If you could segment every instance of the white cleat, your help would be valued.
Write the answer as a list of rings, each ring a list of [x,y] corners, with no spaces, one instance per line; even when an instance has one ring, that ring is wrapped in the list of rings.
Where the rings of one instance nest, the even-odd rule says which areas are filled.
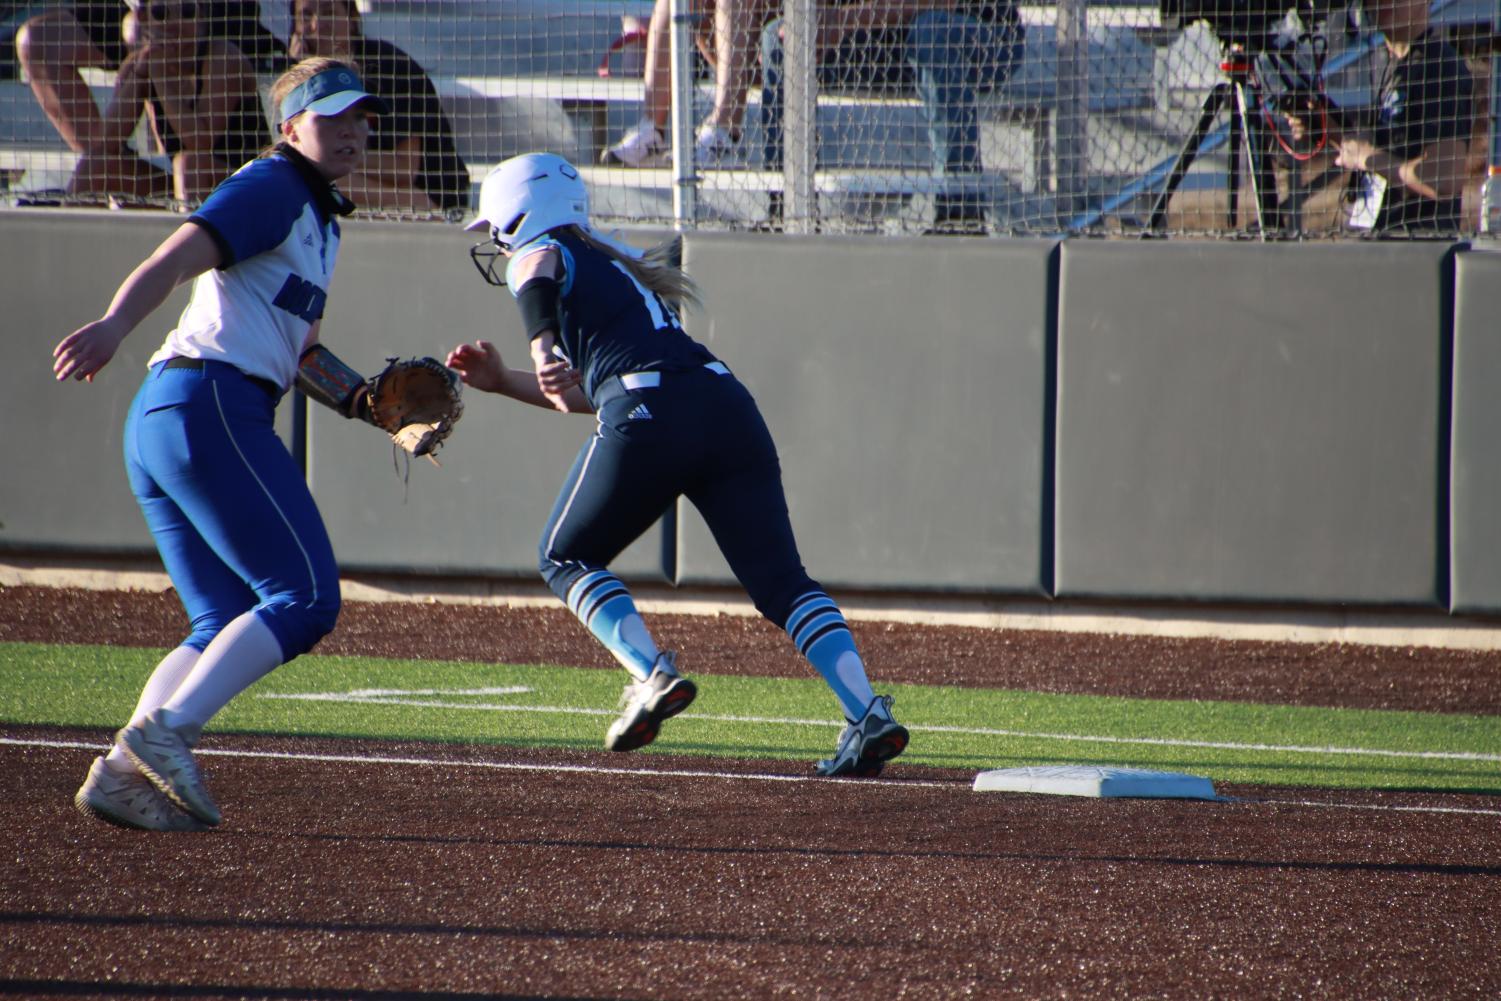
[[[873,777],[879,775],[887,761],[903,752],[909,741],[908,731],[894,720],[891,714],[892,697],[878,695],[869,705],[864,716],[858,721],[849,721],[839,737],[834,756],[814,763],[815,774],[827,777]]]
[[[109,767],[102,756],[95,759],[85,781],[74,797],[74,805],[81,814],[122,827],[153,831],[194,832],[208,830],[207,825],[179,809],[143,775],[136,771],[121,773]]]
[[[136,723],[130,724],[119,732],[117,740],[145,777],[176,804],[204,823],[212,826],[220,823],[221,813],[208,792],[192,754],[190,742],[182,732],[166,725],[161,718],[162,710],[157,710]]]
[[[612,723],[607,733],[605,745],[611,751],[631,751],[650,743],[655,739],[663,721],[683,711],[696,698],[696,687],[693,682],[677,674],[674,654],[664,653],[659,656],[647,681],[627,684],[622,696],[623,714]]]

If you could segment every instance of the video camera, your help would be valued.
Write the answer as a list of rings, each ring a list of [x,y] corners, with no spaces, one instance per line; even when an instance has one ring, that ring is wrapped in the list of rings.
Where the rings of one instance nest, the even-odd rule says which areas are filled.
[[[1158,0],[1163,27],[1173,29],[1204,20],[1227,50],[1241,53],[1233,62],[1244,66],[1257,89],[1264,106],[1285,114],[1328,116],[1338,112],[1329,101],[1323,85],[1323,68],[1329,28],[1347,31],[1351,0]],[[1338,27],[1342,19],[1347,28]],[[1296,22],[1288,20],[1295,14]]]
[[[1276,38],[1279,28],[1290,13],[1297,13],[1305,31],[1313,32],[1319,22],[1326,21],[1337,0],[1159,0],[1159,11],[1162,25],[1167,28],[1178,28],[1202,19],[1226,47],[1236,47],[1253,54],[1278,48]]]

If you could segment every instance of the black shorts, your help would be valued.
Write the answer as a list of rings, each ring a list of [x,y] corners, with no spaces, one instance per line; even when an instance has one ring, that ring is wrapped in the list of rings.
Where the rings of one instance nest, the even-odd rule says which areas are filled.
[[[106,57],[105,68],[117,68],[123,59],[126,51],[122,36],[122,23],[129,9],[127,4],[118,0],[82,0],[71,5],[72,13],[93,43]]]

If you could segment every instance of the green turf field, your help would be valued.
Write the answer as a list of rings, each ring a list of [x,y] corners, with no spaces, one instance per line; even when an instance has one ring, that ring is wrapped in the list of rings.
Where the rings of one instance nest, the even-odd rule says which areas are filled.
[[[1009,690],[900,685],[880,688],[895,695],[898,718],[912,730],[912,744],[900,762],[978,771],[1032,764],[1100,764],[1187,772],[1220,782],[1501,793],[1501,717],[1054,695]],[[624,671],[306,655],[274,672],[233,701],[210,725],[210,731],[500,744],[530,747],[599,748],[625,679]],[[833,698],[820,680],[695,676],[701,696],[645,753],[814,760],[831,752],[839,728]],[[0,723],[64,725],[109,730],[123,723],[161,650],[0,643]]]

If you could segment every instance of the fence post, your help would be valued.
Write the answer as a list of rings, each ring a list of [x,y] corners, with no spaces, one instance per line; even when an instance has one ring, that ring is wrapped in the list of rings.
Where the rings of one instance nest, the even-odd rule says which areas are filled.
[[[698,176],[696,172],[694,122],[696,86],[693,62],[694,46],[692,37],[694,20],[691,0],[670,0],[670,56],[672,101],[670,125],[671,133],[670,141],[673,152],[673,198],[674,228],[679,231],[695,228],[697,215]]]
[[[1089,84],[1088,77],[1088,0],[1059,0],[1056,13],[1057,62],[1054,154],[1057,216],[1061,219],[1072,218],[1084,210],[1087,189]]]
[[[1478,228],[1480,232],[1493,238],[1501,238],[1501,128],[1501,66],[1501,51],[1497,47],[1501,34],[1501,4],[1497,4],[1493,14],[1490,67],[1490,108],[1488,170],[1482,187],[1481,214]]]
[[[817,10],[814,0],[785,0],[784,26],[783,203],[784,230],[789,233],[808,233],[816,230],[817,212],[815,178],[817,147]]]

